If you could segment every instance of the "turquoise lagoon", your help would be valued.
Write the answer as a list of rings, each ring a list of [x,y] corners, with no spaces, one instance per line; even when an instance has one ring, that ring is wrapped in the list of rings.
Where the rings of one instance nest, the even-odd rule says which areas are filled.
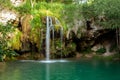
[[[93,60],[75,60],[71,59],[73,60],[63,60],[61,61],[57,60],[50,62],[38,61],[30,60],[26,60],[11,62],[6,62],[0,63],[0,80],[120,80],[120,62],[118,61],[111,61]]]

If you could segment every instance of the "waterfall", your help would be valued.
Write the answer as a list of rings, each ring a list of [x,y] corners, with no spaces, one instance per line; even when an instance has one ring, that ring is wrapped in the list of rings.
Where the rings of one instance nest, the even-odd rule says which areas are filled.
[[[52,18],[48,16],[46,18],[46,60],[49,61],[50,57],[50,33],[51,35],[50,31],[52,30],[52,38],[53,42],[52,45],[54,48],[54,26],[52,20]],[[64,27],[60,26],[60,35],[61,49],[61,59],[62,57],[62,49],[63,35],[63,28]],[[59,20],[56,18],[55,19],[56,23],[54,24],[58,24],[61,25]]]
[[[50,50],[50,30],[49,21],[49,17],[47,15],[46,19],[46,23],[47,21],[46,26],[47,27],[46,34],[46,60],[49,60],[50,56],[49,58]]]
[[[62,51],[63,39],[63,28],[62,26],[60,30],[60,34],[61,44],[61,60],[62,58]]]
[[[54,27],[52,23],[52,18],[48,16],[46,18],[46,28],[47,26],[46,35],[46,60],[49,60],[50,58],[50,32],[52,29],[53,42],[54,40]],[[54,41],[53,44],[54,46]]]

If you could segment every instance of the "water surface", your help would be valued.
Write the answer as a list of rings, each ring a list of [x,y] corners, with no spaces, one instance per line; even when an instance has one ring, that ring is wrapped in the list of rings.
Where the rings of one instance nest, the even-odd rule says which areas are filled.
[[[107,61],[89,60],[71,60],[63,62],[57,61],[53,63],[45,63],[38,61],[22,61],[10,62],[0,63],[0,80],[120,80],[120,62],[112,61]]]

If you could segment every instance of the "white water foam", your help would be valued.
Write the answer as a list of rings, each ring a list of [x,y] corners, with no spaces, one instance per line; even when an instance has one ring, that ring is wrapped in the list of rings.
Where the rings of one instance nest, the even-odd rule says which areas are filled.
[[[65,62],[69,62],[71,61],[60,59],[62,60],[20,60],[20,62],[33,62],[46,63],[55,63],[60,62],[61,63]]]
[[[63,62],[70,62],[67,60],[42,60],[38,62],[45,63],[50,63]]]

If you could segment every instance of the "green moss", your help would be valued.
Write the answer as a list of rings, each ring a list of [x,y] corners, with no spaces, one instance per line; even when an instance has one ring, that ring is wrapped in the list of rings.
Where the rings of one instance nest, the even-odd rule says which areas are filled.
[[[18,39],[20,34],[18,30],[18,29],[15,28],[10,25],[4,26],[0,25],[0,33],[1,31],[0,36],[0,40],[1,38],[0,43],[0,56],[1,60],[3,60],[7,57],[11,58],[12,57],[17,55],[14,51],[12,47],[13,47],[12,44],[13,42],[17,47],[14,48],[18,48],[18,44],[17,46],[18,43],[19,44],[20,43],[20,39]],[[16,34],[15,35],[15,36],[12,35]]]
[[[8,42],[8,46],[12,48],[12,49],[19,50],[21,49],[21,45],[22,45],[21,41],[21,37],[22,33],[17,29],[15,29],[14,33],[13,31],[11,35],[13,36]],[[9,32],[9,34],[10,34],[10,33]]]

